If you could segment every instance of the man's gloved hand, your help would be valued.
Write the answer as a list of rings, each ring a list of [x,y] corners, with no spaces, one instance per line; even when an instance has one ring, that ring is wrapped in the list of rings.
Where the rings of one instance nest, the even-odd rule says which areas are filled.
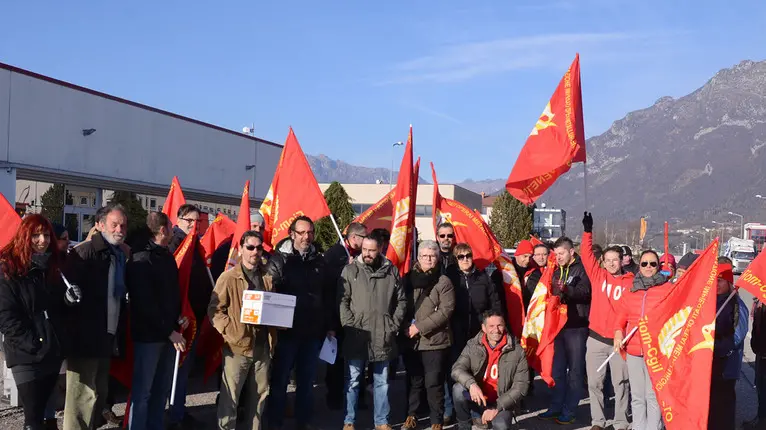
[[[588,233],[592,233],[593,229],[593,221],[592,214],[586,211],[583,218],[582,223],[583,224],[584,232]]]
[[[79,303],[82,297],[82,293],[80,287],[76,285],[72,284],[66,289],[65,298],[68,303],[73,304]]]

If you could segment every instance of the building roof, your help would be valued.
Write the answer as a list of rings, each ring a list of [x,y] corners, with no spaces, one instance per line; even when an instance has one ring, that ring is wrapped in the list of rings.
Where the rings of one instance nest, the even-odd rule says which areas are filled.
[[[79,91],[142,109],[196,124],[202,126],[249,139],[255,142],[266,144],[282,148],[282,145],[263,139],[252,136],[212,124],[157,108],[125,99],[67,82],[33,72],[0,62],[0,69],[4,69],[16,73],[45,81]]]

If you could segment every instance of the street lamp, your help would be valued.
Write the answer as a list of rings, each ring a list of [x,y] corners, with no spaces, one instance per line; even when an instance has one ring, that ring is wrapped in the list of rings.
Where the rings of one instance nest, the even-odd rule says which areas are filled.
[[[742,215],[729,211],[728,214],[733,216],[737,216],[740,217],[741,223],[742,239],[746,238],[745,237],[744,224],[744,219],[743,215]]]
[[[399,146],[403,146],[404,142],[399,141],[392,144],[391,155],[391,165],[389,179],[389,190],[391,190],[392,186],[393,173],[394,163],[394,147]]]
[[[766,199],[766,197],[763,196],[759,194],[755,195],[756,198],[762,199]]]

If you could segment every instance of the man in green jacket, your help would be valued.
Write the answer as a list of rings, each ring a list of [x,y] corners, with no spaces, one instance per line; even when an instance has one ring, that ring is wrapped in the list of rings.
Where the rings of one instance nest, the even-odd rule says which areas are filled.
[[[529,386],[528,368],[525,354],[515,338],[507,333],[503,316],[497,312],[489,311],[483,315],[482,330],[475,338],[471,339],[452,368],[452,378],[456,382],[453,388],[453,395],[459,430],[470,430],[473,424],[483,429],[491,422],[493,430],[505,430],[511,428],[514,409],[526,394]]]
[[[360,383],[368,362],[373,365],[374,393],[374,422],[376,430],[391,430],[389,423],[390,406],[388,400],[388,362],[397,357],[396,338],[403,321],[407,303],[397,268],[381,254],[381,244],[377,238],[367,236],[362,243],[361,255],[343,269],[339,282],[340,319],[344,332],[342,351],[348,367],[346,389],[346,412],[343,430],[353,430]]]

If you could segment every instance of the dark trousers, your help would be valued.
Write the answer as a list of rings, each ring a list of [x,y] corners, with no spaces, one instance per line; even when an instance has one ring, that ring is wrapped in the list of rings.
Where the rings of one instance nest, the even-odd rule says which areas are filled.
[[[455,384],[452,394],[459,430],[470,430],[472,427],[472,419],[476,418],[480,419],[485,411],[489,408],[497,408],[497,405],[488,405],[488,408],[471,401],[469,391],[459,384]],[[513,423],[513,415],[511,411],[506,410],[498,413],[496,417],[491,422],[493,430],[506,430],[511,428]]]
[[[420,406],[422,393],[425,391],[430,411],[431,424],[443,425],[444,415],[444,391],[450,348],[432,351],[406,351],[403,355],[407,375],[408,411],[408,416],[415,416]]]
[[[327,364],[325,378],[325,382],[327,390],[328,402],[342,404],[345,396],[344,386],[345,382],[345,360],[340,355],[340,351],[339,351],[334,364]]]
[[[287,388],[293,368],[295,368],[297,385],[295,407],[297,422],[299,426],[310,424],[313,417],[313,385],[319,360],[318,356],[322,344],[322,340],[302,339],[291,337],[280,337],[277,343],[272,364],[272,369],[269,399],[269,424],[275,428],[281,428],[283,424],[287,393]]]
[[[757,388],[758,400],[758,412],[757,416],[760,421],[766,420],[766,355],[756,355],[755,366],[755,384]]]
[[[727,429],[735,429],[736,405],[736,379],[722,379],[714,377],[711,380],[711,388],[708,427],[709,430]]]
[[[45,416],[45,411],[48,400],[52,393],[58,379],[58,372],[35,380],[17,385],[19,398],[23,406],[23,410],[25,419],[25,426],[31,430],[42,430]]]

